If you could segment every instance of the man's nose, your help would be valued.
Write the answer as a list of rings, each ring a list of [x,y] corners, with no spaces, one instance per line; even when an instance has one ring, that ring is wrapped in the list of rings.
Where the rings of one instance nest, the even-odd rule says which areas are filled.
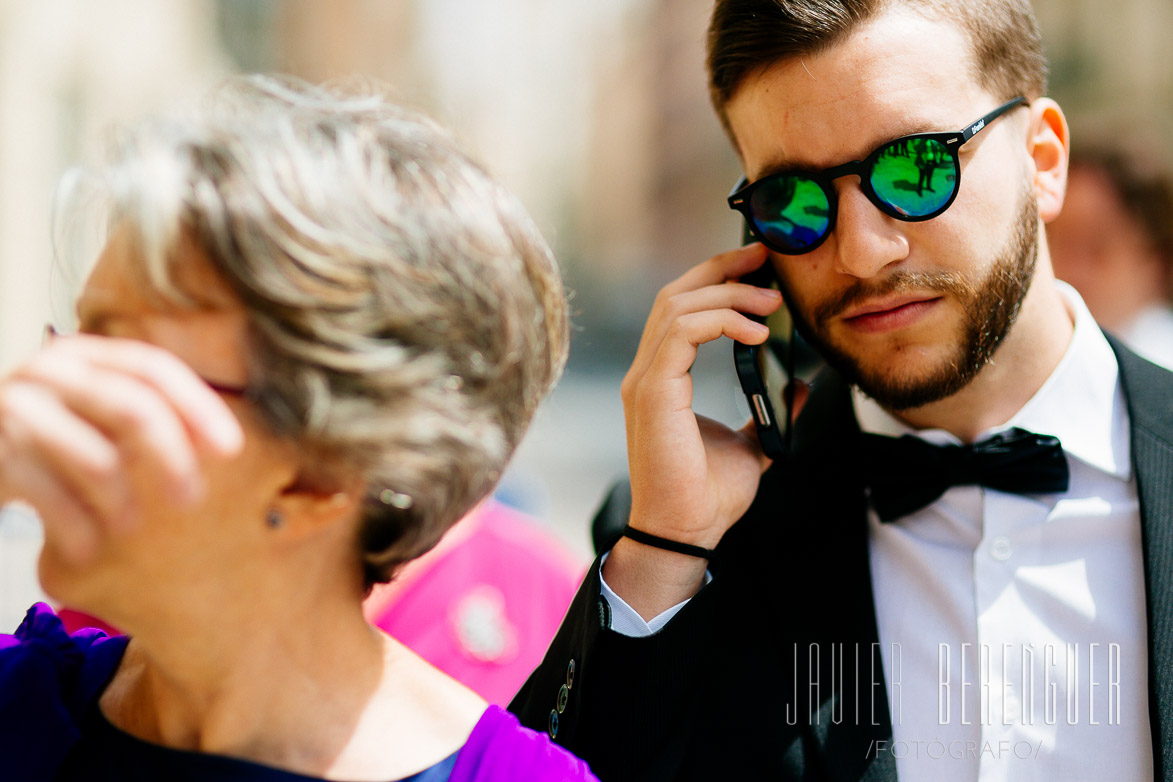
[[[833,238],[836,268],[839,272],[863,279],[874,276],[887,266],[905,260],[909,251],[908,241],[903,230],[904,223],[888,216],[879,210],[862,191],[857,177],[849,176],[837,181],[838,211]]]

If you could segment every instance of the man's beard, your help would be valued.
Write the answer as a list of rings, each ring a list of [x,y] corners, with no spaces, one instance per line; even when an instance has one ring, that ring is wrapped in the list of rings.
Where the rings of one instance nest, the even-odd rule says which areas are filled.
[[[1034,273],[1038,252],[1038,222],[1037,199],[1028,188],[1021,196],[1017,219],[1005,245],[985,278],[975,283],[958,272],[898,272],[875,282],[860,281],[836,297],[817,306],[812,316],[793,307],[792,311],[797,329],[842,376],[889,410],[904,410],[935,402],[955,394],[967,385],[991,359],[1017,318]],[[861,361],[828,340],[824,324],[858,302],[895,293],[926,291],[931,290],[953,295],[961,304],[965,315],[953,356],[921,377],[887,375],[880,371],[865,369]]]

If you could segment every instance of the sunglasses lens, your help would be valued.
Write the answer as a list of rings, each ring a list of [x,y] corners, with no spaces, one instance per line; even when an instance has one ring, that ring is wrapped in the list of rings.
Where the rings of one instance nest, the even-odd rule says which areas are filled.
[[[936,214],[948,204],[956,189],[958,180],[957,160],[943,142],[935,139],[912,138],[896,140],[880,152],[871,173],[871,184],[878,198],[898,214],[909,217],[923,217]]]
[[[765,180],[752,192],[749,204],[754,227],[768,246],[782,253],[804,253],[826,236],[829,226],[831,213],[827,195],[815,181],[801,176],[779,175]]]

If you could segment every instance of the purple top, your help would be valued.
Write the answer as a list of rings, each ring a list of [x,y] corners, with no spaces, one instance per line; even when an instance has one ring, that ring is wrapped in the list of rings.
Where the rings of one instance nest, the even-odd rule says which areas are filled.
[[[109,741],[91,742],[96,730],[116,730],[100,716],[96,701],[115,671],[127,646],[127,637],[109,637],[99,630],[82,630],[68,635],[55,613],[44,604],[33,606],[14,635],[0,635],[0,777],[28,782],[56,780],[60,771],[68,778],[80,777],[88,759],[74,756],[63,766],[71,750],[110,745]],[[490,706],[478,721],[465,745],[451,758],[429,771],[440,772],[452,768],[447,782],[504,782],[515,780],[530,782],[598,782],[585,763],[551,742],[547,736],[520,726],[517,718],[497,706]],[[129,760],[137,748],[153,761],[168,763],[194,773],[184,778],[214,780],[305,780],[309,778],[234,759],[200,755],[140,742],[118,731],[123,738],[119,759]],[[87,779],[101,778],[106,763],[90,764]],[[414,778],[435,779],[444,778],[426,771]]]
[[[495,705],[489,707],[478,722],[464,746],[459,752],[449,782],[505,782],[509,780],[523,780],[527,782],[557,782],[570,781],[598,782],[586,763],[550,741],[546,734],[536,732],[522,726],[514,715]]]

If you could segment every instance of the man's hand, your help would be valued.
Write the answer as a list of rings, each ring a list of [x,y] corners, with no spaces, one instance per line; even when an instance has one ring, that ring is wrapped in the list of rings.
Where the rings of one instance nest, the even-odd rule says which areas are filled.
[[[82,565],[93,557],[103,535],[125,533],[134,528],[146,502],[162,502],[182,506],[199,501],[204,489],[200,461],[207,457],[228,457],[240,451],[244,440],[240,424],[223,400],[186,365],[167,351],[141,342],[82,335],[56,339],[39,354],[0,381],[0,504],[20,499],[37,509],[45,525],[46,534],[71,561]]]
[[[770,464],[758,445],[752,421],[737,432],[693,413],[693,387],[689,370],[696,357],[698,346],[725,336],[747,344],[762,344],[769,330],[742,313],[764,316],[776,311],[783,301],[778,292],[735,282],[768,261],[764,246],[755,244],[711,258],[662,289],[656,299],[632,366],[622,384],[633,505],[630,525],[658,536],[711,549],[748,508],[756,493],[760,476]],[[646,619],[692,596],[700,586],[706,566],[705,560],[650,547],[623,537],[614,547],[603,571],[608,585]]]

